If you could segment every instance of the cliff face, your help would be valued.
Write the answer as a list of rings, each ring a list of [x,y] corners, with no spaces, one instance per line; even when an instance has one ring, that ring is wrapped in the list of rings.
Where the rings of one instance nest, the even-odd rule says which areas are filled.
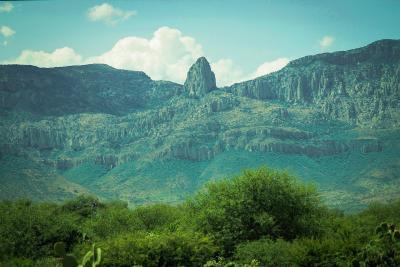
[[[153,81],[145,73],[113,69],[105,65],[92,65],[47,69],[30,66],[0,66],[0,163],[8,168],[0,168],[2,183],[0,198],[9,198],[10,194],[3,193],[17,187],[15,183],[37,179],[38,168],[46,179],[54,175],[63,179],[63,186],[53,193],[63,198],[86,190],[106,198],[121,198],[134,203],[157,201],[178,201],[182,195],[197,189],[204,181],[263,164],[288,169],[306,179],[312,179],[324,190],[344,195],[342,200],[352,202],[356,192],[364,192],[360,198],[375,199],[383,189],[389,186],[400,188],[400,180],[394,174],[400,171],[399,159],[400,85],[400,41],[384,40],[355,50],[310,56],[293,61],[280,71],[249,81],[222,88],[216,88],[214,75],[206,58],[200,58],[190,69],[184,85],[163,81]],[[25,168],[13,168],[15,160],[33,163]],[[50,190],[47,182],[41,182],[39,186],[47,183],[45,193]]]
[[[254,80],[234,85],[225,89],[237,95],[263,100],[278,100],[290,103],[297,103],[315,106],[319,108],[329,117],[351,123],[365,125],[370,125],[371,121],[382,126],[390,127],[394,124],[399,126],[399,119],[398,114],[400,94],[400,42],[392,40],[383,40],[371,44],[365,47],[348,51],[322,54],[314,56],[309,56],[292,61],[282,70]]]

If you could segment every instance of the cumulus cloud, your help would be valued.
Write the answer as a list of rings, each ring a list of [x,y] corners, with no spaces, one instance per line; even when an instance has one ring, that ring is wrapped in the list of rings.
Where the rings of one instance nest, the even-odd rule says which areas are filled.
[[[87,13],[87,17],[92,21],[100,21],[105,23],[109,25],[114,25],[121,21],[125,20],[131,17],[136,15],[138,13],[135,11],[125,11],[118,8],[116,8],[111,5],[107,3],[102,3],[104,4],[94,6],[89,9]]]
[[[4,36],[5,38],[10,37],[15,34],[15,31],[11,28],[7,26],[0,26],[0,34]]]
[[[213,70],[217,78],[217,86],[226,86],[235,83],[256,78],[261,76],[266,75],[279,70],[286,66],[289,62],[289,58],[279,58],[272,61],[265,62],[259,66],[256,70],[251,73],[246,73],[237,65],[230,59],[222,59],[216,62],[211,64]]]
[[[319,39],[319,44],[321,49],[325,49],[329,47],[333,44],[335,40],[334,37],[330,36],[324,36],[320,41]]]
[[[24,50],[16,59],[4,62],[6,64],[22,64],[33,65],[41,67],[51,67],[73,65],[82,64],[82,57],[78,54],[72,49],[68,47],[56,49],[53,52],[49,53],[42,51],[38,51]]]
[[[203,55],[202,46],[193,38],[182,34],[179,30],[166,27],[162,27],[154,32],[153,36],[149,39],[133,36],[124,38],[118,41],[111,50],[99,56],[90,58],[86,61],[93,63],[104,63],[117,68],[144,71],[154,79],[168,79],[177,82],[183,82],[186,77],[186,73],[191,64],[193,64],[197,58]]]
[[[5,12],[11,12],[14,6],[13,7],[12,3],[8,2],[4,2],[3,4],[0,4],[0,13]]]
[[[278,59],[268,62],[266,62],[260,65],[252,76],[252,78],[253,78],[265,75],[270,73],[275,72],[281,69],[286,66],[289,62],[289,59],[287,58],[278,58]]]
[[[166,27],[161,27],[154,32],[151,38],[145,38],[134,36],[125,37],[117,41],[113,47],[108,51],[100,55],[87,58],[83,58],[71,48],[67,47],[57,49],[51,52],[24,50],[18,58],[2,63],[9,64],[28,64],[43,67],[50,67],[82,64],[97,63],[107,64],[115,68],[140,71],[143,71],[153,79],[158,80],[166,80],[183,83],[186,78],[187,72],[190,67],[199,57],[204,56],[202,46],[192,37],[185,35],[177,29]],[[255,78],[278,70],[284,67],[290,61],[286,58],[281,58],[268,62],[262,64],[252,72],[246,72],[236,64],[232,59],[226,58],[211,62],[211,66],[216,75],[217,85],[222,86],[230,85],[234,83]]]
[[[218,86],[224,86],[233,84],[233,83],[242,81],[246,79],[246,75],[243,73],[242,69],[235,64],[233,60],[229,59],[221,59],[213,63],[211,63],[211,67],[216,76],[217,87]]]

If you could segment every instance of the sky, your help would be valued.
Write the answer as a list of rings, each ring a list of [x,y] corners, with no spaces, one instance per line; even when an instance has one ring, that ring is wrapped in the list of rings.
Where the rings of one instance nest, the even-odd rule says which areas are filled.
[[[133,0],[115,1],[50,0],[46,1],[0,1],[0,64],[28,64],[43,67],[104,63],[117,68],[143,71],[156,80],[167,80],[183,83],[189,68],[199,56],[205,56],[209,61],[217,79],[217,85],[222,86],[264,75],[282,68],[291,60],[307,55],[351,49],[363,46],[380,39],[400,39],[400,0],[216,0]]]

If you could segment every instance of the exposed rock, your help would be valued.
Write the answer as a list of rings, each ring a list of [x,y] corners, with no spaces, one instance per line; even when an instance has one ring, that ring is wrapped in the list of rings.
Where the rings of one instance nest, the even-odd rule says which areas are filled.
[[[167,149],[162,152],[162,156],[170,157],[183,160],[200,161],[209,160],[215,157],[219,153],[223,151],[223,148],[217,144],[210,147],[210,146],[195,143],[191,140],[183,143],[176,144],[167,148]]]
[[[230,95],[214,95],[209,98],[205,99],[205,105],[209,112],[219,112],[228,110],[238,105],[240,103],[239,102],[234,96]]]
[[[216,89],[216,84],[215,75],[212,71],[210,65],[205,57],[200,57],[190,68],[188,72],[186,80],[184,84],[185,92],[191,97],[200,97],[215,89]]]
[[[388,127],[394,124],[400,125],[400,121],[391,115],[399,108],[400,90],[400,41],[392,40],[383,40],[369,45],[365,47],[343,52],[327,53],[314,56],[308,56],[291,62],[280,71],[249,81],[237,84],[225,89],[235,94],[262,100],[280,100],[285,102],[317,105],[331,118],[362,125],[371,123],[371,119],[378,126]]]

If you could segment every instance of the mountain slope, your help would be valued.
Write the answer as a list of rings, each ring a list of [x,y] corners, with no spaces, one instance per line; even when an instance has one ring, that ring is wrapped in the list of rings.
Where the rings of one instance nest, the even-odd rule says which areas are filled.
[[[215,88],[215,76],[205,58],[200,58],[190,69],[184,85],[161,81],[153,81],[143,73],[115,69],[104,65],[92,65],[45,69],[28,66],[8,65],[0,66],[0,110],[1,114],[0,135],[1,165],[21,159],[35,164],[55,177],[61,177],[68,183],[63,190],[74,193],[73,186],[79,188],[76,193],[86,190],[105,198],[121,198],[133,204],[158,201],[175,202],[199,188],[204,182],[239,172],[244,168],[255,167],[263,164],[288,170],[306,180],[313,181],[319,186],[328,202],[348,209],[357,208],[372,200],[379,199],[387,200],[399,196],[400,147],[399,143],[400,97],[400,40],[382,40],[358,49],[305,57],[294,61],[280,71],[249,81],[222,88]],[[11,182],[26,188],[26,179],[21,169],[2,168],[0,174],[2,189],[10,187]],[[35,195],[39,199],[49,199],[48,192],[41,194],[29,189],[14,195],[0,193],[1,198]],[[60,199],[71,194],[55,193]]]
[[[257,79],[232,86],[228,90],[236,94],[257,99],[270,100],[278,100],[290,103],[312,104],[321,109],[325,115],[332,119],[338,119],[342,121],[369,126],[371,123],[386,127],[399,126],[399,115],[398,111],[400,95],[400,48],[399,41],[393,40],[382,40],[371,44],[365,47],[343,52],[328,53],[300,58],[289,63],[287,67],[278,72]]]

